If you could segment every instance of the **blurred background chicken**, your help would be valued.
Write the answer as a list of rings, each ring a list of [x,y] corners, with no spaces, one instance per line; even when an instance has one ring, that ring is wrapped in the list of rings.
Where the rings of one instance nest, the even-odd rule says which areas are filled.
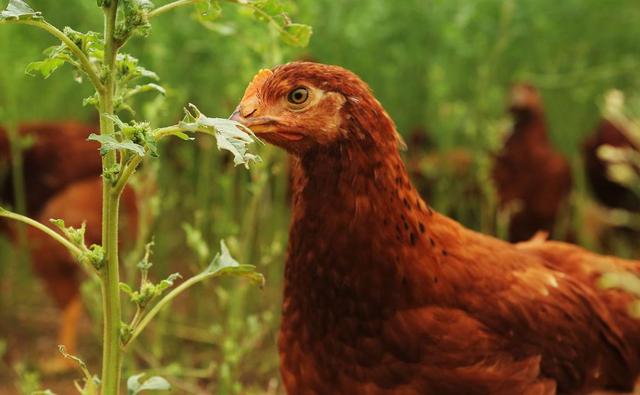
[[[432,136],[424,128],[415,128],[408,134],[406,155],[407,167],[412,181],[423,198],[431,202],[443,213],[461,222],[476,225],[477,214],[474,209],[478,208],[473,202],[482,203],[482,187],[479,182],[473,152],[463,147],[444,149],[435,146]],[[446,197],[456,195],[468,196],[469,200],[467,204],[462,204]]]
[[[586,206],[585,217],[589,223],[590,235],[593,242],[599,249],[605,252],[621,252],[628,256],[639,257],[640,249],[638,241],[640,237],[639,219],[640,211],[640,195],[637,190],[633,190],[619,181],[612,179],[611,163],[601,156],[601,150],[605,147],[613,147],[638,152],[638,147],[629,140],[629,130],[624,130],[622,125],[609,119],[605,116],[594,130],[583,142],[582,149],[585,175],[589,190],[597,203]],[[634,173],[636,178],[640,178],[640,166],[636,163],[630,163],[628,168]]]
[[[608,174],[608,169],[607,162],[598,155],[599,148],[606,145],[616,147],[636,149],[620,126],[607,119],[602,119],[592,133],[585,140],[582,145],[584,160],[585,172],[590,191],[600,204],[610,208],[617,208],[635,212],[640,212],[640,196],[619,183],[612,180]],[[640,174],[640,169],[636,168],[638,174]]]
[[[101,162],[100,157],[97,153],[97,145],[86,141],[89,134],[98,130],[97,126],[74,121],[64,121],[60,122],[33,122],[20,124],[18,130],[19,134],[27,147],[23,155],[23,159],[26,201],[26,212],[30,215],[36,215],[52,196],[72,182],[87,177],[95,176],[101,174]],[[15,205],[14,199],[13,180],[11,176],[11,172],[7,172],[7,176],[2,185],[0,199],[6,204]],[[0,128],[0,161],[9,164],[11,160],[8,135],[6,130]]]
[[[49,219],[63,219],[66,225],[78,228],[85,222],[87,227],[85,238],[87,246],[101,243],[101,211],[102,194],[101,163],[96,144],[86,140],[95,127],[73,121],[60,122],[45,122],[22,124],[19,128],[20,136],[31,141],[23,153],[26,200],[26,215],[52,227]],[[26,245],[35,274],[44,282],[45,289],[61,312],[56,343],[64,345],[72,355],[76,349],[78,320],[82,312],[80,293],[82,270],[67,250],[49,236],[34,228],[28,226],[26,236]],[[125,189],[122,200],[122,223],[129,231],[135,233],[137,213],[135,195],[131,189]],[[13,178],[9,177],[4,182],[2,190],[3,205],[16,205]],[[6,165],[11,162],[7,132],[0,129],[0,161]],[[72,361],[60,357],[46,362],[44,369],[55,371],[66,368]],[[16,223],[3,220],[5,233],[12,238],[17,239]]]
[[[499,199],[500,208],[510,213],[509,232],[509,240],[513,242],[527,240],[539,231],[546,231],[552,236],[559,209],[566,203],[572,184],[571,169],[566,159],[554,149],[549,137],[541,98],[535,87],[529,84],[516,84],[511,91],[509,110],[513,117],[513,127],[500,153],[496,156],[493,171],[493,178]]]

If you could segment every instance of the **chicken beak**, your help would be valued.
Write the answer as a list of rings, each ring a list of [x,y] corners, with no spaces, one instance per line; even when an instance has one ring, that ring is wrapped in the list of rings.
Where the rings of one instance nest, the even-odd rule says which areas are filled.
[[[240,105],[231,115],[229,119],[237,122],[249,128],[252,132],[256,134],[267,133],[271,133],[275,132],[276,121],[272,118],[268,117],[251,117],[243,116],[243,111]],[[248,115],[254,114],[251,111]]]
[[[304,139],[304,135],[297,132],[290,132],[281,130],[281,125],[276,118],[266,116],[256,117],[244,117],[242,109],[240,106],[231,115],[229,119],[237,122],[248,128],[256,135],[270,142],[277,144],[278,141],[282,142],[286,141],[291,142],[299,141]]]
[[[239,109],[237,109],[230,115],[229,119],[236,122],[240,123],[244,125],[244,117],[241,116]]]

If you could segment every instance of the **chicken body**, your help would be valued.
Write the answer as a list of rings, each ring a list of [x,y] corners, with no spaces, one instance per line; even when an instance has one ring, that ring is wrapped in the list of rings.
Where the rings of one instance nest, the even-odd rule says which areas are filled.
[[[514,118],[513,130],[500,153],[496,158],[493,169],[493,178],[498,194],[501,208],[510,207],[514,211],[510,218],[509,231],[509,240],[513,242],[527,240],[540,230],[552,234],[558,212],[570,192],[572,180],[570,167],[566,159],[554,150],[548,138],[545,118],[540,96],[535,88],[530,85],[514,85],[510,110]]]
[[[69,352],[75,352],[77,340],[77,326],[81,311],[80,293],[81,275],[81,268],[66,248],[40,230],[29,226],[27,235],[30,254],[34,271],[42,279],[49,294],[62,312],[58,337],[59,344],[63,344]],[[77,228],[86,222],[85,241],[86,245],[101,244],[102,190],[102,179],[97,175],[70,184],[48,200],[37,219],[40,223],[49,224],[49,219],[64,219],[65,225]],[[124,189],[120,205],[122,213],[121,221],[124,229],[130,233],[134,233],[137,226],[137,212],[135,195],[131,189]]]
[[[513,245],[470,230],[429,208],[412,186],[397,150],[398,139],[394,124],[360,78],[340,67],[306,63],[292,63],[258,73],[231,119],[242,122],[262,138],[287,150],[294,156],[293,211],[285,274],[285,285],[279,341],[282,375],[288,394],[446,395],[451,394],[574,394],[600,388],[623,391],[631,390],[639,370],[638,323],[628,318],[625,307],[629,297],[617,291],[600,291],[593,283],[601,268],[591,266],[593,260],[608,260],[614,268],[637,268],[639,263],[599,257],[567,244],[539,242]]]
[[[50,198],[70,183],[84,178],[101,175],[101,162],[100,157],[97,153],[97,145],[86,140],[90,133],[96,131],[97,127],[75,121],[66,121],[62,122],[38,122],[24,123],[19,126],[19,134],[23,136],[30,135],[33,139],[33,145],[26,150],[23,157],[26,195],[27,202],[27,214],[36,217]],[[10,156],[7,132],[0,128],[0,161],[9,162]],[[7,202],[13,202],[12,180],[9,176],[5,181],[0,194],[0,200]]]

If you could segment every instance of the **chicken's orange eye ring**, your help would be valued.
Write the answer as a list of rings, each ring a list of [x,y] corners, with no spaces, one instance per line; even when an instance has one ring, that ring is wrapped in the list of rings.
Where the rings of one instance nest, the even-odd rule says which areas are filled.
[[[290,103],[298,105],[302,104],[306,102],[309,96],[309,92],[307,88],[303,87],[298,87],[289,92],[288,96],[287,94],[287,99]]]

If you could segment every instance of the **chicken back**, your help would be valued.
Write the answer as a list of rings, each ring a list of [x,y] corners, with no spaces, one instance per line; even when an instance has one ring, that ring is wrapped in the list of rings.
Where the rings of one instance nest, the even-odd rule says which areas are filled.
[[[472,231],[429,208],[412,186],[397,150],[398,138],[394,124],[363,81],[342,67],[296,62],[259,72],[231,118],[249,127],[264,140],[288,150],[294,161],[293,202],[279,342],[282,375],[288,394],[392,394],[396,395],[453,394],[535,394],[580,393],[599,388],[627,391],[632,388],[639,369],[638,323],[628,318],[625,307],[629,297],[617,291],[601,291],[593,283],[601,272],[612,268],[637,270],[638,263],[593,255],[575,246],[539,241],[517,246]],[[608,261],[606,268],[591,264],[595,261]]]

